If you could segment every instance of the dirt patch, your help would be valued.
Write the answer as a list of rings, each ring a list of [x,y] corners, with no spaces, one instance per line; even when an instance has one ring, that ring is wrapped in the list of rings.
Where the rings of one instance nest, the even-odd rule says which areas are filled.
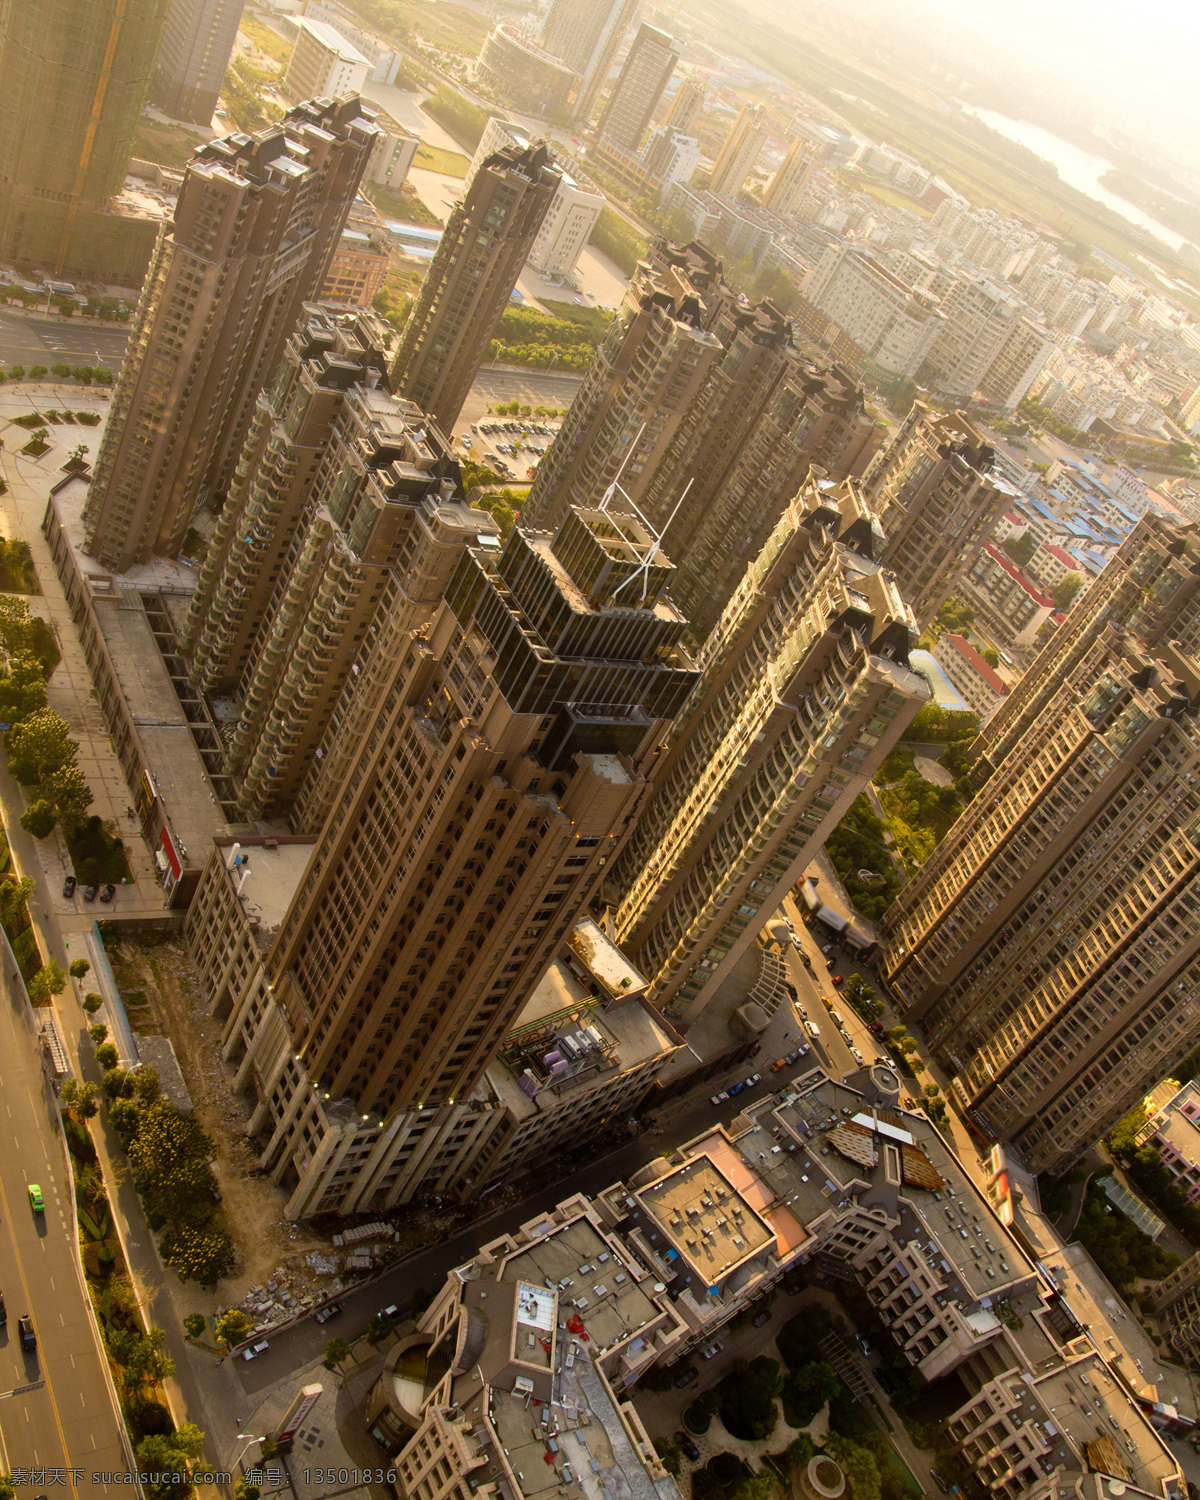
[[[332,1248],[328,1236],[293,1224],[284,1217],[285,1193],[264,1177],[257,1176],[257,1154],[244,1133],[252,1112],[250,1102],[232,1090],[232,1074],[219,1057],[221,1025],[209,1016],[206,996],[181,940],[145,937],[106,942],[109,959],[135,1033],[170,1037],[194,1106],[196,1119],[218,1145],[213,1168],[221,1189],[224,1226],[242,1254],[237,1275],[221,1285],[222,1296],[238,1300],[251,1285],[267,1281],[284,1260],[316,1248],[324,1252]],[[313,1277],[313,1290],[320,1290],[318,1278]]]

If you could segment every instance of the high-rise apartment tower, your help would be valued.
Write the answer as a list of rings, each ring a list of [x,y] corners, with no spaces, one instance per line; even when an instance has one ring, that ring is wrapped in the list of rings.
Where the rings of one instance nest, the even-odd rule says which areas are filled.
[[[232,52],[245,0],[171,0],[151,83],[150,96],[153,103],[176,118],[203,125],[210,125]]]
[[[1031,1170],[1060,1173],[1200,1040],[1200,637],[1200,546],[1195,533],[1145,516],[1034,663],[981,737],[980,792],[884,917],[884,968],[902,1012],[921,1023],[962,1107],[985,1134],[1013,1142]]]
[[[182,636],[193,678],[204,693],[234,700],[240,709],[225,743],[224,771],[246,816],[277,818],[290,813],[300,784],[323,755],[322,743],[346,680],[359,670],[356,659],[379,611],[401,615],[407,631],[431,617],[465,544],[501,541],[492,517],[466,506],[447,441],[419,408],[391,396],[386,387],[385,328],[372,313],[338,314],[312,306],[289,342],[276,378],[261,397],[230,496],[216,525]]]
[[[542,30],[541,41],[544,48],[567,64],[581,78],[572,111],[575,119],[584,125],[590,120],[621,45],[638,9],[638,0],[552,0]]]
[[[897,575],[900,587],[923,629],[930,622],[956,584],[971,567],[1004,508],[1020,495],[995,469],[993,450],[962,414],[940,415],[916,402],[904,422],[867,476],[871,494],[888,540],[883,562]]]
[[[756,162],[760,151],[770,131],[770,119],[762,103],[743,107],[724,142],[714,163],[709,186],[712,193],[719,197],[736,197]]]
[[[176,555],[199,506],[227,495],[259,395],[271,378],[305,303],[319,294],[379,131],[352,96],[296,106],[283,120],[252,137],[241,134],[207,143],[187,168],[171,231],[161,239],[147,280],[96,463],[85,512],[87,550],[117,572],[154,554]]]
[[[643,22],[639,27],[598,123],[598,133],[626,151],[636,153],[681,53],[681,44],[668,34]]]
[[[674,129],[685,135],[696,137],[700,131],[707,94],[707,85],[703,77],[691,76],[682,79],[674,97],[665,123],[667,129]]]
[[[562,178],[543,143],[525,147],[506,146],[487,159],[475,173],[463,199],[451,213],[416,302],[408,318],[392,368],[392,391],[414,402],[450,433]]]
[[[731,973],[787,890],[796,883],[916,712],[931,696],[927,681],[907,665],[916,636],[915,620],[877,556],[883,542],[873,513],[853,480],[830,492],[813,480],[788,506],[697,658],[701,676],[654,771],[654,794],[614,871],[609,891],[618,897],[617,934],[651,982],[651,996],[670,1016],[692,1022]]]
[[[793,140],[783,161],[776,171],[763,195],[763,206],[783,215],[794,213],[815,170],[816,159],[811,143],[799,137]]]
[[[55,274],[82,267],[106,252],[96,241],[120,234],[122,220],[102,211],[123,185],[170,0],[10,0],[0,8],[0,258],[19,265],[36,264]]]

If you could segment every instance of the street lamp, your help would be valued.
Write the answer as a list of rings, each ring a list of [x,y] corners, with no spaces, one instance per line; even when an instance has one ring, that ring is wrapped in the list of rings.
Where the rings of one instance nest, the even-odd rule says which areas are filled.
[[[267,1440],[267,1435],[258,1436],[250,1434],[244,1434],[240,1433],[236,1435],[239,1442],[243,1441],[247,1444],[255,1442],[261,1443]],[[229,1462],[229,1466],[231,1471],[241,1455],[236,1449]]]

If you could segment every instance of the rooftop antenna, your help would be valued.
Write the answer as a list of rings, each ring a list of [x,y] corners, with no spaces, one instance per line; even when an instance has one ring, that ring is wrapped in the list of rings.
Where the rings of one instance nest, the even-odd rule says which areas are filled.
[[[648,584],[648,571],[660,550],[662,538],[668,530],[694,482],[694,475],[687,484],[664,526],[657,532],[638,511],[638,516],[652,533],[654,540],[641,566],[614,590],[612,596],[614,600],[623,588],[640,576],[642,580],[641,603],[645,603]]]

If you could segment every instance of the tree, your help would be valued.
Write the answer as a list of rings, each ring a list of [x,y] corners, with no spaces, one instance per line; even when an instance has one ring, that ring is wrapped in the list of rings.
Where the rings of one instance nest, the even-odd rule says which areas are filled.
[[[104,1003],[102,995],[96,992],[89,992],[85,995],[82,1006],[86,1013],[90,1015],[95,1014]]]
[[[214,1335],[217,1342],[228,1350],[248,1340],[255,1330],[255,1323],[242,1309],[234,1308],[226,1312],[214,1325]]]
[[[21,912],[36,887],[33,878],[25,877],[16,881],[0,880],[0,921],[9,921]]]
[[[50,373],[59,379],[64,380],[70,378],[71,370],[70,366],[62,362],[57,362],[50,367]]]
[[[160,1079],[156,1069],[149,1066],[141,1066],[134,1075],[134,1095],[139,1104],[144,1107],[152,1105],[159,1099],[161,1091]]]
[[[106,1096],[112,1101],[122,1097],[127,1098],[132,1094],[133,1083],[129,1072],[119,1067],[114,1067],[107,1070],[103,1075],[101,1081],[101,1087]]]
[[[82,772],[76,764],[62,766],[49,777],[47,784],[53,806],[59,818],[68,824],[74,824],[83,818],[95,798]]]
[[[137,1187],[148,1207],[156,1209],[162,1216],[199,1229],[211,1219],[215,1197],[215,1182],[208,1164],[215,1155],[215,1145],[195,1120],[185,1117],[167,1101],[159,1099],[145,1109],[136,1140],[131,1143],[129,1153]]]
[[[987,664],[993,668],[1000,667],[1000,656],[998,651],[993,647],[986,647],[980,651],[980,655]]]
[[[159,1385],[175,1374],[175,1361],[162,1351],[166,1333],[160,1328],[151,1328],[147,1334],[136,1339],[132,1345],[125,1363],[123,1376],[124,1394],[128,1397],[136,1395],[143,1387]]]
[[[119,1054],[115,1044],[105,1041],[96,1047],[95,1054],[97,1062],[105,1069],[110,1069],[116,1066],[119,1060]]]
[[[176,1271],[182,1281],[195,1280],[202,1286],[211,1287],[233,1270],[235,1258],[232,1242],[224,1232],[185,1226],[168,1232],[161,1243],[160,1249],[164,1263]]]
[[[0,681],[0,722],[15,724],[22,722],[39,709],[45,708],[47,701],[45,676],[42,664],[33,654],[23,650],[10,657],[8,674]]]
[[[203,1337],[207,1329],[207,1321],[205,1317],[197,1312],[186,1316],[182,1323],[188,1336],[194,1340],[199,1340]]]
[[[20,826],[33,837],[37,839],[47,838],[52,832],[57,821],[54,809],[46,799],[36,799],[19,818]]]
[[[141,1118],[141,1108],[131,1099],[117,1097],[112,1100],[108,1113],[109,1122],[126,1143],[136,1134]]]
[[[153,1476],[145,1487],[156,1500],[182,1500],[191,1493],[193,1487],[189,1475],[196,1473],[196,1463],[202,1450],[204,1434],[195,1424],[185,1423],[168,1436],[153,1434],[144,1438],[136,1449],[137,1468]]]
[[[83,980],[90,971],[91,967],[89,960],[81,958],[71,961],[68,967],[68,973],[73,979]]]
[[[29,982],[27,987],[31,1001],[36,1005],[48,1005],[52,998],[62,993],[66,984],[66,975],[57,962],[51,959],[38,970]]]
[[[64,766],[73,763],[79,744],[70,738],[66,722],[50,708],[44,708],[33,713],[23,723],[15,725],[8,734],[9,772],[24,786],[41,784]]]
[[[352,1356],[352,1346],[344,1338],[336,1337],[328,1342],[325,1349],[325,1355],[324,1362],[327,1369],[340,1371],[345,1362]]]
[[[96,1084],[92,1082],[86,1082],[78,1090],[74,1107],[75,1112],[81,1119],[86,1120],[93,1118],[98,1113],[98,1095],[99,1091]]]
[[[1079,573],[1070,573],[1053,585],[1050,591],[1051,597],[1056,609],[1060,611],[1066,611],[1082,587],[1083,580]]]
[[[235,1500],[259,1500],[261,1492],[259,1485],[250,1483],[245,1479],[239,1478],[235,1483]]]

